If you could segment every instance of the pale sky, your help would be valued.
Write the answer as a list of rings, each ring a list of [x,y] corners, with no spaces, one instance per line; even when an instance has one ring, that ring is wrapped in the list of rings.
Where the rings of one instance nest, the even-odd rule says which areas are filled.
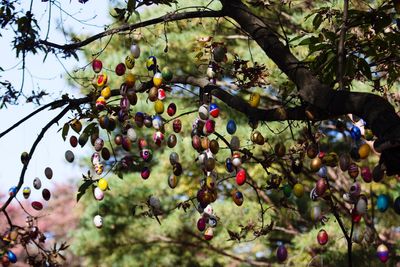
[[[58,126],[53,126],[46,134],[44,138],[37,148],[28,168],[24,185],[30,186],[33,192],[32,180],[38,176],[42,182],[42,188],[50,188],[56,182],[74,182],[70,180],[80,178],[82,172],[76,164],[68,164],[64,158],[64,154],[67,149],[71,149],[76,156],[85,155],[84,150],[77,148],[71,148],[68,141],[64,143],[58,130],[70,116],[65,116]],[[62,109],[58,109],[54,111],[46,111],[37,115],[0,139],[0,193],[7,193],[9,188],[17,184],[22,167],[19,155],[24,151],[29,151],[35,139],[45,124]],[[49,55],[44,63],[42,53],[36,56],[28,55],[26,64],[27,68],[24,91],[29,93],[34,88],[44,89],[51,95],[43,100],[47,103],[53,101],[66,92],[74,96],[79,96],[79,90],[68,86],[65,80],[67,75],[62,66],[53,55]],[[64,13],[62,14],[63,25],[67,30],[72,29],[76,32],[95,33],[102,31],[102,26],[108,22],[108,1],[100,1],[92,0],[83,5],[76,0],[71,1],[60,1],[64,10],[82,20],[88,20],[86,23],[101,26],[97,27],[81,24]],[[1,80],[10,80],[17,89],[21,83],[21,76],[20,65],[16,68],[8,70],[22,60],[15,58],[15,51],[10,49],[10,43],[12,39],[12,33],[9,28],[9,32],[2,32],[3,36],[0,40],[0,45],[2,52],[2,59],[0,66],[7,71],[0,72]],[[36,109],[37,105],[29,104],[23,104],[16,106],[8,106],[8,109],[0,109],[0,132],[2,132],[14,123]],[[37,18],[43,34],[46,35],[48,15],[47,11],[48,3],[34,0],[33,11]],[[60,11],[53,7],[54,18],[51,25],[49,41],[60,43],[65,43],[65,38],[57,27],[56,19],[60,19]],[[68,70],[85,65],[83,57],[78,63],[75,59],[63,60],[64,65]],[[54,174],[51,182],[44,177],[44,169],[48,166],[52,168]],[[31,200],[41,200],[41,189],[31,195]],[[22,189],[18,196],[22,200]],[[23,1],[27,6],[31,1]]]

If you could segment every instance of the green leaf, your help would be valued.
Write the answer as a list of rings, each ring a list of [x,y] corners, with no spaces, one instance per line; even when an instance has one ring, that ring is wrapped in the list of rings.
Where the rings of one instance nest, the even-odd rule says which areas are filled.
[[[131,13],[135,10],[136,6],[136,0],[129,0],[127,6],[127,10]]]
[[[79,201],[84,194],[85,194],[87,190],[94,182],[93,180],[87,180],[79,187],[77,197],[77,202],[79,202]]]
[[[69,129],[70,127],[68,123],[65,123],[62,130],[62,137],[65,142],[66,139],[67,134],[68,136]]]
[[[313,20],[313,25],[314,29],[318,29],[321,24],[323,20],[323,18],[321,14],[319,13],[317,13]]]
[[[90,123],[88,126],[87,125],[83,131],[83,133],[87,134],[89,136],[95,132],[95,127],[96,129],[97,123],[95,122]]]

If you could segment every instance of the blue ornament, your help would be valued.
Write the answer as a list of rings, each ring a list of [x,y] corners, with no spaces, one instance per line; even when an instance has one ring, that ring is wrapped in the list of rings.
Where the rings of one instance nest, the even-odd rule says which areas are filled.
[[[10,188],[9,191],[9,196],[11,197],[15,197],[15,196],[17,193],[17,188],[18,187],[14,186]]]
[[[149,71],[156,71],[157,69],[157,60],[155,56],[151,56],[147,59],[146,64],[146,66]]]
[[[234,171],[234,166],[232,162],[232,159],[231,158],[227,158],[225,164],[226,170],[230,173]]]
[[[361,131],[357,126],[353,126],[350,131],[350,134],[352,138],[353,139],[357,141],[358,140],[361,138]]]
[[[388,196],[384,194],[380,194],[377,199],[377,207],[379,211],[384,212],[388,209],[389,205],[389,198]]]
[[[284,245],[280,245],[277,250],[276,254],[279,262],[282,262],[286,260],[288,255],[288,252],[285,246]]]
[[[317,174],[319,177],[326,178],[327,176],[327,168],[325,165],[321,167],[320,168],[317,172]]]
[[[211,104],[210,105],[209,110],[209,114],[213,117],[215,118],[219,116],[219,106],[218,108],[217,104],[213,103]]]
[[[7,251],[7,256],[9,260],[11,263],[15,263],[17,262],[17,258],[15,254],[11,251],[9,251],[11,250]]]
[[[233,134],[236,132],[237,128],[236,124],[234,120],[230,119],[227,124],[226,128],[228,133],[232,135]]]

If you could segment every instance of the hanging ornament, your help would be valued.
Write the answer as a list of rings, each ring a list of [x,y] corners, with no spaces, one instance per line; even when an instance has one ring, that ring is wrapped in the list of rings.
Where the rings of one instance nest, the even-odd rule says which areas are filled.
[[[31,193],[31,191],[30,187],[24,187],[23,190],[23,197],[26,199],[28,199]]]
[[[230,119],[227,124],[226,129],[228,133],[232,135],[236,132],[237,128],[235,121],[232,119]]]
[[[379,211],[384,212],[388,209],[390,200],[388,196],[384,194],[380,194],[377,199],[377,204],[376,204]]]
[[[214,103],[211,103],[209,108],[209,112],[212,117],[217,118],[219,115],[220,110],[219,109],[218,105]]]
[[[178,182],[178,177],[173,174],[171,174],[168,178],[168,184],[171,189],[173,189],[177,186]]]
[[[384,263],[386,263],[388,261],[389,257],[389,250],[385,244],[380,244],[377,249],[377,255],[380,261]]]
[[[146,66],[148,71],[155,71],[157,67],[157,60],[155,56],[151,56],[147,59],[146,64]]]
[[[128,69],[132,69],[135,65],[135,57],[134,59],[133,55],[128,55],[127,57],[126,55],[125,61],[125,65]]]
[[[150,174],[150,169],[148,167],[144,167],[141,172],[141,177],[146,180],[147,179],[149,178]]]
[[[42,185],[41,181],[37,176],[33,181],[33,187],[38,190],[40,189]]]
[[[243,195],[239,190],[235,189],[233,189],[231,193],[232,198],[234,202],[237,206],[241,206],[243,203],[244,199]]]
[[[93,220],[94,225],[98,228],[102,228],[103,224],[103,219],[100,215],[96,215]]]
[[[214,234],[213,233],[213,228],[210,227],[206,229],[204,235],[205,240],[210,240],[212,239]]]
[[[102,69],[102,62],[100,60],[96,59],[95,58],[92,62],[92,66],[93,70],[95,73],[99,73]]]
[[[323,229],[322,229],[318,232],[317,239],[317,240],[320,245],[325,245],[328,241],[328,236],[327,232]]]
[[[153,82],[154,86],[158,88],[159,87],[161,86],[162,82],[162,74],[160,72],[156,72],[153,77]]]
[[[95,187],[94,191],[92,192],[94,192],[94,196],[96,200],[100,201],[103,200],[104,196],[104,191],[99,188],[100,187]]]
[[[260,94],[255,92],[250,95],[249,104],[251,107],[256,108],[259,106],[260,102]]]
[[[241,169],[237,172],[236,177],[236,182],[238,186],[243,185],[246,181],[246,171],[243,169]]]
[[[171,81],[173,77],[173,73],[172,72],[168,67],[164,67],[162,70],[162,76],[163,80],[168,81],[166,82],[170,82]]]
[[[138,58],[140,57],[140,48],[138,44],[134,43],[133,43],[130,48],[131,53],[133,57],[137,59]]]
[[[352,138],[353,139],[357,141],[358,140],[361,138],[361,130],[358,128],[360,127],[354,126],[350,129],[350,134]]]
[[[298,183],[296,183],[293,188],[293,193],[297,198],[301,198],[304,194],[304,186],[302,184]]]
[[[204,104],[200,106],[198,111],[200,119],[205,120],[207,120],[209,116],[208,105]]]
[[[197,227],[199,231],[203,232],[206,228],[206,219],[202,217],[198,219],[197,223]]]
[[[115,71],[115,72],[117,76],[121,76],[125,74],[126,70],[126,67],[124,63],[120,63],[116,66]]]
[[[285,246],[283,244],[278,247],[276,252],[277,258],[279,262],[283,262],[287,259],[288,255],[288,252]]]
[[[177,108],[175,103],[170,103],[167,108],[167,114],[172,117],[173,116],[176,114]]]

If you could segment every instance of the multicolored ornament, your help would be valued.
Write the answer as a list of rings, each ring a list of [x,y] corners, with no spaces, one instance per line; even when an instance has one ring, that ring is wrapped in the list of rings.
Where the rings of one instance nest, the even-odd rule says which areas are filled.
[[[131,55],[133,56],[130,55],[126,56],[125,60],[125,64],[128,69],[132,69],[135,65],[135,57],[134,59],[133,55]]]
[[[96,80],[96,84],[98,88],[101,88],[106,85],[108,81],[108,77],[107,74],[103,73],[98,75]]]
[[[244,199],[243,195],[239,190],[235,189],[233,189],[231,193],[232,198],[234,202],[237,206],[241,206],[243,203]]]
[[[148,58],[146,62],[146,66],[148,71],[155,71],[157,68],[157,60],[155,56],[152,56],[148,57]]]
[[[96,101],[96,108],[99,110],[104,110],[104,109],[106,105],[106,101],[104,97],[103,96],[99,96]]]
[[[94,59],[92,62],[92,68],[95,73],[99,73],[102,69],[102,61],[98,60],[99,59]]]
[[[202,232],[206,229],[206,219],[202,217],[198,219],[197,224],[197,229]]]
[[[200,119],[205,120],[207,120],[209,116],[209,110],[208,105],[204,104],[200,106],[198,111]]]
[[[180,119],[175,119],[173,122],[173,130],[175,133],[179,133],[180,132],[182,128],[182,124]]]
[[[205,240],[210,240],[212,239],[214,234],[213,233],[213,229],[212,227],[208,227],[205,231],[204,236]]]
[[[143,148],[140,152],[140,156],[145,162],[149,162],[151,160],[152,156],[152,154],[150,150],[146,148]]]
[[[168,178],[168,184],[171,189],[173,189],[177,186],[178,182],[178,177],[173,174],[171,174]]]
[[[385,244],[380,244],[377,249],[377,255],[380,261],[384,263],[386,263],[388,261],[389,257],[389,250]]]
[[[167,108],[167,114],[172,117],[173,116],[176,114],[177,108],[175,103],[170,103]]]
[[[37,176],[33,181],[33,187],[38,190],[40,189],[42,185],[41,181]]]
[[[28,199],[31,193],[31,191],[30,187],[24,187],[23,190],[23,197],[26,199]]]
[[[219,115],[220,110],[219,109],[218,105],[214,103],[211,103],[209,107],[209,113],[212,117],[217,118]]]
[[[161,86],[162,82],[162,74],[160,72],[156,72],[153,77],[153,82],[154,86],[158,88],[159,87]]]
[[[141,177],[146,180],[147,179],[149,178],[150,174],[150,169],[148,167],[144,167],[141,172]]]

